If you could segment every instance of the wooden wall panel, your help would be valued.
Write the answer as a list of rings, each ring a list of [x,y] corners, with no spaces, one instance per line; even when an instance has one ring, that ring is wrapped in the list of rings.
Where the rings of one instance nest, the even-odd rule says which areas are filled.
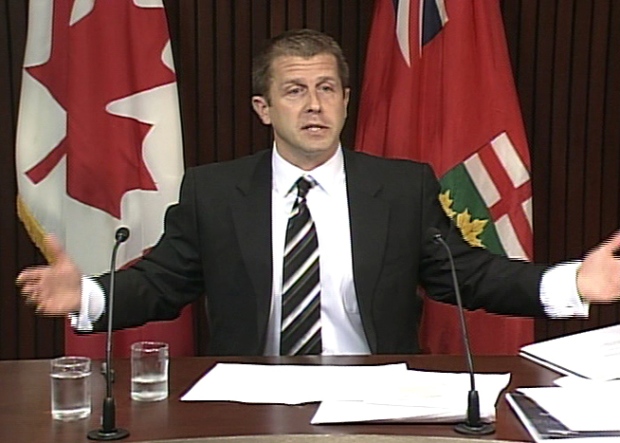
[[[15,203],[15,172],[4,166],[0,166],[2,170],[0,181],[0,201],[4,206],[0,218],[0,249],[2,256],[2,265],[0,269],[0,337],[15,337],[18,328],[17,315],[17,302],[13,288],[13,277],[16,270],[15,260],[17,253],[14,237],[16,229],[16,221],[14,217],[9,216],[10,205]],[[11,61],[13,56],[12,43],[9,37],[11,33],[11,23],[7,21],[0,21],[0,59],[9,62],[0,64],[0,120],[2,127],[0,134],[0,147],[9,146],[14,141],[14,128],[16,120],[16,115],[14,111],[17,76],[15,76]],[[17,353],[17,341],[0,339],[0,358],[9,358]],[[14,161],[12,151],[8,149],[0,149],[0,165],[10,165]],[[0,12],[8,14],[8,3],[4,0],[0,0]],[[12,315],[1,315],[8,312]]]
[[[351,66],[351,82],[355,86],[351,102],[351,110],[356,111],[359,100],[357,92],[361,83],[367,34],[370,25],[373,3],[367,0],[215,0],[199,2],[191,0],[166,0],[173,39],[182,102],[187,166],[236,158],[269,147],[272,142],[269,129],[261,124],[251,110],[251,56],[271,37],[291,28],[312,27],[326,31],[340,41]],[[355,130],[355,118],[350,118],[344,130],[343,139],[348,146],[352,146]]]
[[[619,70],[617,48],[620,4],[610,0],[505,1],[502,4],[512,62],[532,154],[534,201],[535,253],[536,261],[553,262],[578,257],[619,228],[620,192],[620,141],[618,137],[620,102],[618,83]],[[587,328],[620,322],[620,308],[616,305],[593,307],[589,320],[551,321],[536,321],[536,335],[539,340]]]
[[[45,318],[35,317],[32,313],[32,309],[24,305],[15,288],[15,278],[19,270],[28,264],[40,261],[41,257],[28,239],[15,213],[16,191],[15,158],[14,144],[18,110],[17,105],[21,82],[21,68],[25,38],[27,3],[19,1],[0,0],[0,208],[0,359],[47,357],[61,352],[63,339],[62,323]]]
[[[620,226],[620,65],[620,3],[613,0],[501,0],[511,58],[532,155],[534,202],[535,252],[537,261],[551,262],[578,257]],[[266,39],[289,28],[306,26],[326,31],[340,41],[351,66],[352,93],[349,117],[343,133],[343,144],[352,148],[365,58],[365,47],[373,9],[372,0],[164,0],[169,20],[178,79],[183,126],[186,166],[233,159],[271,146],[271,132],[251,113],[250,59]],[[27,0],[0,0],[0,208],[0,260],[0,359],[46,357],[63,353],[62,322],[36,318],[18,297],[13,281],[19,269],[42,260],[15,216],[14,140],[27,15]],[[536,321],[537,339],[620,321],[620,305],[594,308],[588,321]]]

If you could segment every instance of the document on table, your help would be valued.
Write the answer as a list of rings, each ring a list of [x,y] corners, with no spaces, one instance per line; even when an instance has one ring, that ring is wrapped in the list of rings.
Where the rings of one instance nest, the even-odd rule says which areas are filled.
[[[406,363],[382,365],[340,366],[320,365],[274,365],[219,363],[207,373],[180,399],[184,401],[234,401],[247,403],[298,404],[323,401],[329,399],[359,399],[363,392],[362,388],[376,380],[393,377],[396,373],[408,371]]]
[[[599,386],[604,387],[604,389],[620,389],[620,379],[616,379],[607,381],[599,380],[593,380],[581,377],[569,375],[570,376],[566,376],[560,377],[554,380],[553,384],[560,387],[573,388],[589,388],[594,387],[594,389],[598,389]]]
[[[572,381],[565,387],[550,387],[520,388],[515,392],[507,394],[508,402],[536,442],[569,440],[573,442],[606,441],[620,441],[620,422],[617,417],[620,409],[620,387],[617,382],[607,382],[585,381],[581,382]]]
[[[586,385],[568,388],[562,387],[543,387],[521,388],[517,391],[526,395],[572,431],[620,431],[620,422],[618,415],[620,408],[620,390],[618,386],[614,388],[607,384],[594,383]]]
[[[409,370],[404,372],[393,374],[392,378],[373,381],[372,385],[367,389],[362,399],[356,400],[327,400],[322,402],[310,424],[344,423],[353,422],[407,422],[430,423],[456,422],[466,418],[468,394],[470,390],[470,379],[468,373],[455,373]],[[479,394],[480,412],[481,420],[489,422],[495,421],[495,405],[502,390],[509,384],[511,374],[475,374],[476,387]]]
[[[566,375],[575,375],[595,380],[605,381],[620,378],[620,325],[612,326],[579,333],[527,345],[521,348],[520,352],[522,356]]]
[[[248,403],[295,404],[322,402],[311,423],[318,424],[388,420],[430,422],[449,422],[465,418],[469,388],[469,374],[407,370],[406,363],[366,366],[268,365],[220,363],[207,373],[182,397],[181,401],[234,401]],[[482,418],[492,422],[495,418],[495,404],[500,393],[509,383],[510,374],[475,374],[480,400]]]

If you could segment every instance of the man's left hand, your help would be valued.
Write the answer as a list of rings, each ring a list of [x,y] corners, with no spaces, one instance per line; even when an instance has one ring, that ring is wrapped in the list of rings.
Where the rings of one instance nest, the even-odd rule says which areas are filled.
[[[586,301],[592,303],[609,303],[620,299],[620,258],[614,254],[620,250],[620,230],[613,235],[587,254],[577,273],[577,288],[580,296]]]

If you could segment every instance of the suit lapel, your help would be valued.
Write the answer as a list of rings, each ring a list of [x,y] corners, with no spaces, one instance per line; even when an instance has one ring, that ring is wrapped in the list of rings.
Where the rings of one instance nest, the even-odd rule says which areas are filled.
[[[272,241],[271,218],[271,195],[272,183],[271,150],[258,155],[258,160],[254,168],[243,178],[239,182],[237,188],[239,192],[232,198],[232,212],[238,239],[238,243],[256,295],[257,312],[258,342],[261,347],[264,343],[269,316],[272,288]]]
[[[372,317],[372,299],[383,262],[388,225],[389,211],[389,205],[381,198],[382,184],[376,178],[376,172],[365,167],[359,154],[344,150],[347,187],[350,216],[354,282],[362,320],[367,336],[371,350],[376,352],[376,334]]]

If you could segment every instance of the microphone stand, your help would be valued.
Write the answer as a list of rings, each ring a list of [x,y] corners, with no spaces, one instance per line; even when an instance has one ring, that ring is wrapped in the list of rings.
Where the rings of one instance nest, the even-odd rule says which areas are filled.
[[[115,234],[115,243],[113,248],[111,260],[110,283],[110,288],[108,296],[107,305],[108,321],[107,325],[106,348],[105,377],[106,381],[106,396],[103,401],[102,418],[102,425],[100,429],[89,431],[87,437],[92,440],[105,441],[119,440],[125,438],[129,435],[129,431],[121,428],[117,428],[115,424],[115,402],[112,391],[112,379],[113,375],[112,364],[112,333],[113,305],[115,290],[116,256],[119,246],[127,240],[129,236],[129,229],[125,227],[120,227]]]
[[[431,227],[430,231],[434,240],[442,245],[446,251],[448,255],[458,308],[461,331],[468,367],[470,382],[470,390],[468,394],[467,414],[466,421],[458,424],[454,427],[456,432],[467,435],[488,435],[495,432],[495,426],[491,423],[486,423],[480,420],[480,413],[479,396],[475,386],[475,378],[474,374],[472,353],[470,347],[469,337],[464,315],[464,310],[454,262],[450,247],[443,238],[439,230]]]

